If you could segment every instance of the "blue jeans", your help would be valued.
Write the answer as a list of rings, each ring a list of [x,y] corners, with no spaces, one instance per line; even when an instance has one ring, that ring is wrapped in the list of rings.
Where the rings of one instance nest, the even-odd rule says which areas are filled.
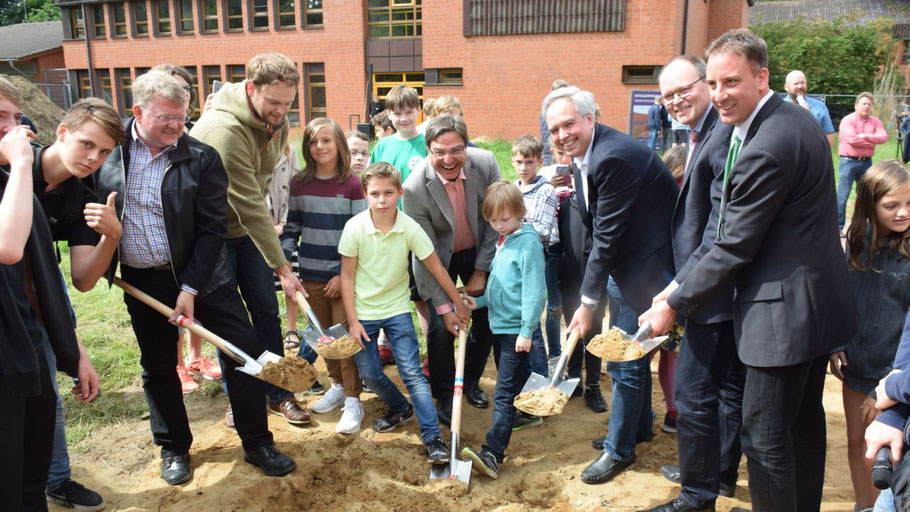
[[[653,422],[654,414],[651,408],[651,376],[648,357],[643,357],[637,360],[625,362],[607,362],[607,370],[611,378],[612,395],[608,430],[604,443],[604,450],[616,460],[626,460],[634,455],[636,443],[653,437]],[[608,288],[611,327],[617,327],[633,334],[638,328],[637,322],[638,314],[631,306],[623,302],[618,288],[612,278],[608,280]]]
[[[52,380],[56,397],[56,409],[54,437],[51,462],[48,473],[47,487],[55,487],[71,477],[71,469],[66,440],[64,406],[62,398],[59,393],[57,381],[54,375],[56,367],[56,357],[49,343],[45,345],[44,350]]]
[[[562,246],[560,242],[546,247],[545,280],[547,291],[547,314],[545,324],[546,338],[549,358],[561,356],[561,327],[560,323],[561,317],[561,294],[558,287],[558,268],[562,258]]]
[[[377,340],[380,329],[384,330],[395,356],[395,361],[399,374],[407,389],[414,406],[420,428],[422,440],[426,443],[441,436],[438,424],[438,418],[428,382],[422,372],[419,359],[419,346],[410,313],[403,313],[386,319],[378,320],[360,320],[361,324],[372,341],[364,344],[365,348],[356,354],[355,358],[361,377],[368,387],[386,403],[392,412],[399,412],[407,409],[408,401],[395,385],[385,374],[379,357]]]
[[[651,129],[649,132],[649,138],[648,147],[656,151],[660,150],[659,149],[658,144],[658,140],[659,130]]]
[[[539,324],[532,335],[532,346],[529,354],[531,371],[546,377],[548,376],[548,364],[547,353],[542,331]]]
[[[498,365],[496,385],[493,398],[494,405],[492,419],[492,424],[486,435],[483,448],[496,456],[498,462],[502,464],[505,450],[509,443],[516,412],[514,405],[515,396],[520,392],[529,376],[529,368],[528,363],[529,353],[515,351],[515,344],[517,334],[493,334],[493,348]]]
[[[875,503],[874,502],[873,512],[896,512],[896,509],[894,497],[892,490],[889,488],[881,491]]]
[[[274,284],[274,272],[268,265],[249,235],[226,240],[227,258],[233,286],[237,286],[248,311],[261,348],[279,355],[284,354],[280,320],[278,314],[278,302]],[[271,403],[279,403],[294,396],[290,392],[270,384],[265,384],[266,393]],[[217,351],[223,367],[226,366],[223,355]],[[222,383],[226,393],[226,382],[223,378]],[[248,354],[255,359],[260,354]]]
[[[863,161],[845,157],[841,157],[839,165],[839,182],[837,190],[837,205],[838,227],[842,231],[845,225],[846,206],[854,181],[858,183],[865,172],[872,164],[871,159]]]

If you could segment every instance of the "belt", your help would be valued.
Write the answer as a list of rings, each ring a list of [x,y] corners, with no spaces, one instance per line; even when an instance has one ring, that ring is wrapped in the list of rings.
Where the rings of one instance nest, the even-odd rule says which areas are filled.
[[[171,265],[167,262],[166,264],[148,267],[140,268],[122,264],[122,266],[130,268],[134,270],[141,270],[164,271],[171,271],[172,269]]]
[[[859,157],[845,156],[841,156],[841,158],[844,158],[857,161],[867,161],[871,160],[871,157]]]

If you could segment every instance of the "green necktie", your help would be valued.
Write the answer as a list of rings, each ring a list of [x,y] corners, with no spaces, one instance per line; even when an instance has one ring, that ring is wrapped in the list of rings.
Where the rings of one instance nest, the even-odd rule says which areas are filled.
[[[730,179],[731,170],[738,156],[741,146],[741,139],[734,133],[732,136],[730,146],[725,164],[721,203],[717,231],[716,238],[720,238],[721,231],[723,224],[727,193],[727,189]]]

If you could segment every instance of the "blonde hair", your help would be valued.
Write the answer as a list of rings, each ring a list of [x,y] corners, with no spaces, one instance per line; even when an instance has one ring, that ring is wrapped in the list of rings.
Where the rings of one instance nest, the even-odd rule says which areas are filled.
[[[282,54],[274,52],[266,52],[255,56],[247,63],[247,78],[257,89],[280,82],[287,84],[296,88],[299,84],[300,79],[300,75],[294,62],[289,58]]]
[[[21,108],[21,97],[20,93],[16,87],[11,81],[0,75],[0,96],[5,98],[16,106]]]
[[[385,179],[390,180],[397,190],[402,188],[402,181],[400,172],[393,166],[386,162],[376,162],[366,167],[361,176],[361,181],[365,192],[370,182],[377,179]]]
[[[60,124],[65,126],[68,132],[78,131],[81,126],[87,122],[96,122],[118,145],[123,142],[125,137],[123,123],[116,111],[109,104],[98,98],[90,97],[78,101],[66,112]]]
[[[451,114],[453,109],[457,109],[458,113],[453,115],[463,116],[464,114],[462,106],[460,102],[456,97],[448,95],[443,95],[436,99],[433,105],[434,116],[437,116],[447,114]]]
[[[160,71],[151,71],[139,76],[132,84],[131,88],[135,105],[139,105],[144,109],[148,109],[152,101],[157,97],[161,97],[176,105],[181,105],[188,104],[189,99],[187,93],[171,74]]]
[[[483,202],[482,213],[485,219],[488,220],[495,215],[507,210],[511,213],[520,217],[524,218],[526,211],[523,195],[518,186],[511,182],[503,179],[495,182],[487,188]]]
[[[322,117],[313,119],[306,126],[301,144],[305,167],[294,177],[303,183],[307,183],[313,179],[316,173],[317,165],[310,152],[310,146],[315,143],[315,139],[319,131],[324,128],[329,128],[337,149],[335,174],[338,182],[343,184],[351,177],[352,173],[350,166],[350,151],[342,129],[334,120]]]

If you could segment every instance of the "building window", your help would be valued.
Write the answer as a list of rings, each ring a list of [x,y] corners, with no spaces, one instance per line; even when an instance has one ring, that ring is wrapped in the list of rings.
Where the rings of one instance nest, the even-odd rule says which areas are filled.
[[[241,0],[224,0],[225,7],[226,27],[225,31],[229,32],[236,31],[242,31],[243,29],[242,5]]]
[[[198,109],[199,103],[199,87],[198,74],[197,67],[193,65],[189,66],[183,66],[190,74],[192,78],[191,87],[192,85],[193,91],[192,98],[188,115],[192,115],[191,111],[192,112]]]
[[[137,77],[142,75],[148,72],[152,68],[146,67],[139,67],[135,68],[135,74]]]
[[[323,63],[305,63],[306,73],[306,105],[307,109],[306,122],[318,117],[326,117],[327,112],[325,74]]]
[[[902,64],[906,64],[910,63],[910,40],[903,40],[904,45],[901,62]]]
[[[81,5],[76,5],[70,9],[70,19],[73,30],[74,39],[82,39],[85,35],[85,27]]]
[[[229,65],[226,67],[227,77],[227,82],[232,83],[237,83],[241,82],[246,78],[245,67],[244,65]]]
[[[622,83],[658,83],[658,76],[663,66],[647,66],[635,65],[633,66],[622,66]]]
[[[131,87],[131,79],[130,70],[121,68],[122,69],[115,69],[115,74],[117,82],[118,100],[120,108],[120,113],[122,117],[133,117],[132,109],[133,101]]]
[[[277,28],[283,29],[286,28],[294,28],[296,24],[296,19],[295,4],[294,0],[277,0]]]
[[[250,30],[254,30],[256,31],[268,29],[268,20],[269,0],[248,0],[248,10],[250,17]]]
[[[133,23],[134,37],[146,37],[149,33],[149,29],[147,7],[145,1],[132,3]]]
[[[91,6],[92,22],[92,38],[103,38],[106,36],[106,32],[104,14],[104,9],[103,4],[98,4]]]
[[[169,9],[169,4],[168,0],[155,0],[154,6],[156,29],[156,35],[170,35],[171,31],[171,23]]]
[[[221,70],[220,66],[216,65],[214,66],[203,66],[202,70],[204,79],[203,86],[203,97],[206,98],[212,93],[212,85],[214,81],[222,81]]]
[[[465,36],[528,34],[577,32],[607,32],[624,30],[625,0],[587,0],[583,2],[571,2],[571,7],[563,8],[564,2],[554,2],[550,0],[510,0],[506,2],[498,0],[464,0],[464,17],[463,30]]]
[[[125,37],[127,34],[127,27],[125,10],[125,4],[121,2],[109,4],[110,10],[109,14],[111,22],[112,37]]]
[[[438,82],[441,84],[463,84],[463,72],[462,68],[447,68],[438,70]]]
[[[186,34],[190,34],[194,32],[193,13],[193,5],[192,0],[176,0],[176,8],[178,19],[178,33]]]
[[[413,37],[422,35],[421,16],[421,0],[368,0],[369,37],[381,38],[398,37]]]
[[[304,12],[303,13],[303,27],[319,27],[323,25],[323,4],[322,0],[301,0]]]
[[[101,94],[101,98],[110,105],[113,105],[113,93],[111,79],[110,70],[106,69],[98,69],[96,72],[96,78]]]
[[[200,31],[204,33],[213,33],[218,31],[218,26],[217,5],[216,0],[203,0],[200,4],[201,11],[200,15],[201,21]]]
[[[76,74],[78,91],[78,98],[83,99],[88,98],[93,96],[92,86],[89,75],[88,70],[76,70]]]
[[[423,88],[426,79],[425,73],[417,72],[410,72],[406,73],[374,73],[372,82],[373,84],[373,94],[384,100],[393,87],[400,85],[405,85],[413,88],[417,90],[418,96],[422,104],[423,96]]]

